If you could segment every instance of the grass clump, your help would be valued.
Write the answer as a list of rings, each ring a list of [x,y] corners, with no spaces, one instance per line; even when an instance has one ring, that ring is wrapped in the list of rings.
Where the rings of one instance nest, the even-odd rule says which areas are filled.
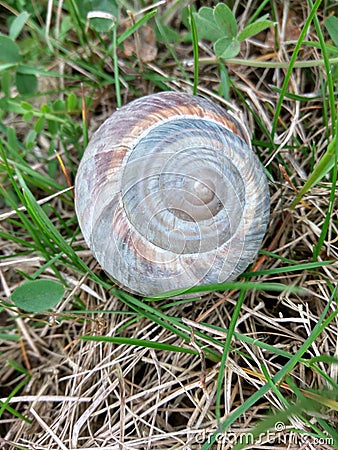
[[[13,0],[1,3],[0,48],[0,190],[0,275],[2,283],[0,315],[0,446],[11,450],[21,448],[150,448],[191,449],[260,447],[287,448],[338,448],[337,321],[338,238],[337,177],[337,9],[334,2],[311,1],[286,3],[249,1],[220,6],[210,1],[201,9],[186,1],[157,2],[145,8],[142,2],[29,2]],[[271,197],[270,226],[256,263],[235,283],[215,287],[204,298],[179,299],[162,297],[141,300],[116,287],[99,268],[84,243],[74,213],[72,185],[88,136],[116,109],[132,99],[161,90],[178,90],[202,94],[242,112],[252,131],[252,142],[269,178]],[[18,309],[12,296],[20,285],[39,280],[55,281],[66,294],[53,308]],[[215,10],[218,23],[227,19],[229,35],[206,35],[200,24],[214,16]]]

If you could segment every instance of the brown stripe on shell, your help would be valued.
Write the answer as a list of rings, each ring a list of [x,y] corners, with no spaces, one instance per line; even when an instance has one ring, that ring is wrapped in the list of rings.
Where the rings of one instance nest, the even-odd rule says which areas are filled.
[[[130,137],[135,137],[140,135],[148,127],[160,121],[178,116],[194,116],[209,118],[223,125],[242,139],[250,146],[250,139],[246,129],[233,115],[214,103],[201,97],[195,97],[184,93],[170,92],[164,92],[160,94],[154,94],[147,97],[147,104],[145,104],[143,98],[134,100],[116,113],[121,113],[125,116],[123,119],[128,121],[131,128],[127,138],[128,143]],[[119,119],[119,117],[113,120]]]

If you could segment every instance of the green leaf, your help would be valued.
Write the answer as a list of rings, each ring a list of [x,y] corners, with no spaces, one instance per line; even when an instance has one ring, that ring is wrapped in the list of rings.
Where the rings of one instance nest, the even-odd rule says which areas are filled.
[[[45,118],[42,114],[42,116],[40,116],[35,124],[34,129],[35,133],[41,133],[42,129],[43,130],[45,123]]]
[[[92,28],[99,32],[105,32],[109,31],[114,23],[118,16],[118,5],[116,0],[77,0],[76,4],[81,15],[83,19],[87,21],[88,17],[90,18],[90,24]],[[109,16],[109,18],[95,17],[95,13],[107,13]]]
[[[67,100],[67,111],[71,112],[76,109],[78,105],[78,101],[76,95],[72,92],[71,92],[68,97]]]
[[[9,34],[10,40],[11,38],[14,42],[22,30],[30,15],[28,12],[24,11],[15,18],[12,23],[10,27]]]
[[[242,41],[249,38],[274,25],[274,22],[273,22],[269,20],[257,20],[257,21],[253,23],[246,26],[238,36],[237,39],[240,41]]]
[[[37,132],[33,129],[31,130],[30,130],[26,136],[25,141],[24,141],[27,148],[28,149],[29,149],[33,148],[36,144],[36,140]]]
[[[176,43],[178,43],[180,40],[180,34],[173,28],[167,25],[163,24],[161,24],[162,30],[164,33],[169,42]],[[161,36],[157,28],[157,37],[159,37]]]
[[[331,17],[326,18],[324,22],[326,28],[330,36],[336,47],[338,47],[338,18],[334,16],[329,16]]]
[[[201,39],[205,39],[211,42],[215,42],[218,39],[222,37],[222,33],[217,26],[214,17],[213,13],[213,9],[209,7],[202,7],[197,13],[193,13],[199,38]]]
[[[235,38],[237,35],[238,29],[236,20],[232,12],[228,6],[223,3],[219,3],[214,9],[213,14],[217,26],[221,33],[222,37],[227,38]]]
[[[35,75],[20,73],[18,70],[16,73],[16,85],[20,94],[32,94],[36,92],[37,90],[38,84],[38,80],[36,76]]]
[[[236,57],[240,51],[240,44],[238,40],[236,39],[224,37],[216,41],[214,45],[214,50],[216,55],[224,59]]]
[[[24,114],[23,115],[22,119],[26,121],[30,121],[32,120],[34,116],[33,112],[28,112]]]
[[[0,81],[3,94],[4,92],[5,97],[10,97],[10,93],[13,82],[12,81],[12,75],[10,71],[6,70],[1,74],[0,79]],[[1,69],[0,67],[0,71],[1,73]]]
[[[116,17],[112,16],[110,18],[96,17],[91,17],[90,20],[90,27],[94,30],[100,33],[106,33],[110,31],[114,25],[115,23],[115,18]],[[104,14],[108,14],[110,13],[106,13]]]
[[[22,109],[26,111],[33,111],[33,104],[32,106],[29,102],[23,101],[22,100],[21,105]]]
[[[205,20],[211,23],[215,23],[214,17],[213,8],[204,6],[199,9],[197,14]],[[194,11],[193,14],[195,14]]]
[[[63,286],[57,282],[49,280],[39,279],[41,280],[27,281],[13,291],[11,298],[17,307],[25,311],[34,312],[44,311],[53,307],[62,300],[65,291]]]
[[[61,22],[60,32],[59,36],[60,42],[63,42],[66,38],[69,31],[73,29],[73,25],[71,16],[69,15],[65,16],[63,16],[63,18]]]
[[[11,39],[8,36],[0,35],[0,63],[16,63],[20,61],[21,60],[21,56],[20,54],[18,45]]]
[[[15,67],[16,63],[6,63],[4,64],[0,64],[0,72],[4,72],[13,67]],[[0,60],[1,62],[1,58],[0,56]]]

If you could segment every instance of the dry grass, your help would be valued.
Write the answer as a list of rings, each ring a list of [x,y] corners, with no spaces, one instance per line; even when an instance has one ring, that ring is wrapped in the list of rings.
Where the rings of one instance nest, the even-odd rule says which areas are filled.
[[[216,396],[221,359],[231,318],[240,292],[212,293],[196,301],[177,302],[168,300],[149,303],[149,307],[162,312],[166,317],[180,320],[180,326],[173,322],[174,328],[187,334],[189,339],[184,339],[156,321],[149,311],[133,308],[96,282],[65,265],[58,268],[69,287],[67,296],[52,313],[37,315],[20,314],[14,307],[5,307],[0,314],[0,324],[10,335],[13,331],[21,338],[17,341],[3,339],[0,344],[0,399],[28,419],[29,423],[15,416],[11,410],[2,411],[0,422],[0,448],[9,449],[200,449],[217,429]],[[329,207],[331,183],[328,176],[311,189],[294,211],[288,210],[297,189],[310,174],[314,164],[325,152],[330,136],[331,121],[322,93],[326,73],[323,66],[293,69],[287,92],[297,95],[302,101],[284,97],[273,143],[270,137],[275,111],[287,69],[228,64],[227,68],[232,85],[230,89],[231,101],[242,110],[253,132],[254,145],[270,176],[271,218],[262,249],[270,252],[259,256],[256,270],[269,271],[259,275],[254,280],[280,283],[306,288],[307,295],[258,291],[247,292],[236,326],[222,381],[221,414],[222,421],[236,410],[285,365],[311,335],[329,301],[334,298],[327,314],[337,313],[337,294],[332,292],[338,277],[337,193],[335,197],[327,235],[319,252],[318,261],[333,261],[328,265],[289,272],[276,269],[294,264],[311,263]],[[338,448],[338,440],[318,440],[324,423],[338,430],[336,403],[328,403],[327,390],[338,396],[330,380],[337,384],[338,365],[319,360],[315,365],[307,364],[305,359],[327,355],[338,357],[338,322],[337,314],[313,341],[277,389],[272,386],[227,429],[210,448],[229,449],[246,436],[249,440],[247,448],[314,449]],[[298,2],[272,2],[278,15],[277,36],[279,47],[275,50],[273,29],[242,46],[241,58],[258,59],[264,63],[290,61],[294,44],[286,41],[297,39],[309,13],[308,7]],[[191,85],[164,46],[156,43],[158,54],[155,60],[125,64],[123,54],[119,55],[121,77],[136,76],[121,85],[122,102],[160,89],[154,84],[155,74],[160,74],[169,89],[190,91]],[[8,299],[13,289],[22,282],[22,272],[31,276],[46,263],[41,253],[32,251],[26,254],[20,241],[5,239],[0,241],[3,258],[0,263],[3,299]],[[250,434],[259,421],[286,407],[301,393],[311,399],[311,390],[322,396],[315,412],[304,410],[278,422],[255,443],[250,443]],[[200,43],[200,92],[219,100],[220,73],[217,64],[212,64],[212,50],[207,43]],[[174,345],[196,351],[190,354],[131,345],[80,340],[84,336],[118,336]],[[95,129],[115,108],[113,91],[110,86],[95,93],[90,113],[90,130]],[[69,221],[74,214],[72,205],[60,195],[49,202],[59,214],[51,218],[55,224]],[[174,50],[192,83],[192,45],[180,43]],[[106,281],[77,231],[73,245],[82,259]],[[180,10],[173,1],[159,9],[159,17],[173,7],[165,23],[180,31]],[[321,60],[322,56],[318,48],[303,44],[297,61]],[[0,226],[3,231],[17,236],[20,231],[15,212],[10,218],[4,214]],[[239,25],[246,23],[260,3],[253,0],[238,8]],[[4,124],[20,128],[20,135],[25,137],[29,124],[13,113],[4,117]],[[56,60],[53,69],[72,74],[77,66]],[[46,167],[31,156],[35,171],[47,175]],[[47,155],[49,142],[40,138],[39,153]],[[307,41],[319,42],[312,25],[306,37]],[[75,171],[78,164],[78,153],[69,149]],[[321,22],[331,11],[322,9],[318,15]],[[38,200],[47,197],[46,193],[33,189]],[[47,267],[43,274],[54,278],[53,270]],[[112,71],[112,62],[108,60],[104,70]],[[57,181],[66,186],[60,170]]]

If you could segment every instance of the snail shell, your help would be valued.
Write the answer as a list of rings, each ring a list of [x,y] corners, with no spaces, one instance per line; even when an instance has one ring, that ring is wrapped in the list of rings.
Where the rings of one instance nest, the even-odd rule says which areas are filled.
[[[75,183],[75,208],[85,241],[102,267],[117,283],[133,293],[149,296],[176,289],[234,280],[252,262],[258,251],[265,233],[269,215],[269,192],[266,178],[259,160],[251,149],[247,131],[235,117],[211,101],[183,93],[163,92],[135,100],[118,110],[102,124],[93,136],[80,163]]]

